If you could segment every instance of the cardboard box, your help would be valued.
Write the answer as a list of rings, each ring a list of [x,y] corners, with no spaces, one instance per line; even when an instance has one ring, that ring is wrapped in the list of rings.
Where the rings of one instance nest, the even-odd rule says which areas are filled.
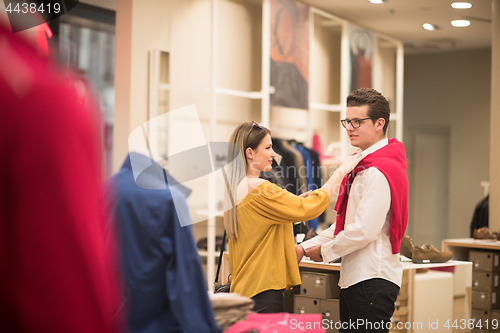
[[[480,251],[476,250],[470,250],[469,253],[469,261],[473,262],[473,271],[478,271],[493,272],[500,271],[500,254],[497,252]]]
[[[397,306],[396,305],[395,310],[393,314],[393,317],[398,317],[407,316],[408,314],[408,307],[406,306]]]
[[[294,298],[294,313],[299,314],[305,314],[320,313],[320,300],[317,298],[308,297],[299,295],[295,295]]]
[[[294,311],[294,295],[296,295],[300,293],[300,286],[294,286],[293,288],[284,292],[284,311],[289,313],[293,313]]]
[[[500,332],[500,310],[491,310],[490,312],[489,325],[488,329],[489,328],[491,332]]]
[[[335,327],[341,327],[340,324],[336,324],[339,326],[335,326],[335,323],[340,322],[339,305],[339,299],[320,299],[320,311],[322,315],[323,321],[322,323],[327,323],[326,332],[331,333],[329,332],[335,333],[340,331]]]
[[[471,315],[471,319],[473,319],[475,325],[479,320],[481,323],[481,325],[485,325],[482,323],[486,323],[487,320],[489,324],[490,318],[490,314],[491,310],[473,309],[472,308]]]
[[[500,305],[497,298],[498,294],[495,292],[473,291],[472,292],[472,308],[475,309],[489,310],[490,309],[496,309],[500,308]]]
[[[478,271],[474,270],[472,276],[472,290],[481,291],[499,291],[500,289],[499,281],[500,277],[500,273],[496,272],[490,272]]]
[[[338,282],[340,277],[340,272],[323,273],[307,272],[302,272],[301,277],[302,283],[300,289],[300,295],[310,297],[321,299],[327,299],[338,298],[340,289],[338,286]]]
[[[403,315],[405,316],[398,316],[400,317],[393,316],[391,319],[391,329],[388,331],[391,333],[407,332],[407,330],[404,325],[408,323],[408,319],[407,315]]]
[[[395,306],[396,308],[401,307],[407,307],[408,305],[407,299],[401,300],[400,301],[399,296],[395,303]]]

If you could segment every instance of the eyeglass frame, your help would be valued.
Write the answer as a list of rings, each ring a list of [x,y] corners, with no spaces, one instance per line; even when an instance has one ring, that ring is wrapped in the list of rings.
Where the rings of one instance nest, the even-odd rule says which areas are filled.
[[[351,125],[352,128],[357,128],[361,127],[361,121],[363,121],[369,119],[378,119],[380,118],[372,117],[366,117],[368,118],[356,119],[358,118],[350,119],[341,119],[340,121],[342,125],[346,130],[347,126],[348,125],[344,125],[344,122],[347,122],[347,124]],[[355,127],[352,122],[353,120],[357,120],[359,124],[359,126]]]

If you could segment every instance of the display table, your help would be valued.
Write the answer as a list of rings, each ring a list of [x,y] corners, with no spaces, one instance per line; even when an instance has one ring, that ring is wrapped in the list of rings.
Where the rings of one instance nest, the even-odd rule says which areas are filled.
[[[453,252],[453,259],[460,260],[468,260],[468,254],[470,250],[480,249],[487,250],[491,250],[500,251],[500,242],[495,240],[477,240],[470,238],[463,238],[459,239],[444,239],[442,242],[442,247],[443,251],[449,251]]]
[[[416,270],[420,268],[434,268],[439,267],[462,266],[466,268],[468,274],[472,277],[472,262],[464,261],[451,260],[445,263],[417,264],[412,263],[411,260],[405,257],[401,256],[401,262],[404,270],[409,272],[408,289],[408,322],[413,324],[414,320],[415,306],[424,306],[420,303],[415,305],[415,283]],[[318,271],[340,271],[340,263],[327,264],[323,263],[317,263],[305,258],[299,265],[300,268],[307,268],[307,270]],[[470,291],[464,290],[466,307],[465,312],[467,318],[462,318],[466,320],[470,319],[470,308],[471,300]],[[428,330],[428,320],[424,321],[420,320],[422,318],[415,318],[421,321],[422,329],[415,329],[415,331],[423,332]],[[433,332],[438,332],[445,329],[442,324],[441,327],[432,329]],[[453,295],[452,292],[449,296],[448,304],[453,304]],[[429,297],[423,297],[431,303],[435,295],[429,295]],[[424,287],[424,289],[420,288],[420,293],[426,290]],[[450,309],[446,309],[446,314],[450,313]],[[407,332],[412,332],[414,331],[411,327]],[[466,289],[471,289],[470,282]],[[449,318],[451,324],[454,318]],[[414,327],[419,327],[417,322]]]
[[[472,277],[472,262],[464,261],[451,260],[445,263],[417,264],[412,263],[411,260],[401,255],[401,262],[404,270],[409,272],[408,283],[408,322],[412,323],[414,319],[414,310],[416,305],[415,302],[415,280],[416,270],[420,268],[433,268],[440,267],[463,266],[466,268],[468,274]],[[327,264],[314,262],[304,257],[298,267],[302,270],[321,272],[330,271],[340,271],[340,263]],[[223,282],[227,281],[227,277],[229,274],[228,253],[224,253],[222,268],[222,276]],[[466,320],[470,319],[470,308],[471,300],[470,291],[464,291],[465,297],[465,316],[468,318],[462,318]],[[422,324],[421,329],[415,329],[415,331],[425,332],[428,328],[429,323],[427,321],[420,323]],[[434,295],[430,295],[427,298],[429,302],[432,302]],[[411,327],[407,332],[412,332],[414,331]],[[465,288],[471,289],[470,283]],[[433,329],[432,332],[439,332],[439,330]],[[453,301],[453,294],[451,294],[451,301]],[[451,323],[454,318],[449,318]],[[417,322],[415,327],[419,327]],[[448,309],[445,310],[449,313]],[[500,251],[500,246],[498,248]]]

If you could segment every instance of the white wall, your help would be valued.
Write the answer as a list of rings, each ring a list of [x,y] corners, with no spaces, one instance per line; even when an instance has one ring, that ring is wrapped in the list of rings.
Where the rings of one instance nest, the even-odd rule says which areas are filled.
[[[210,2],[206,0],[172,1],[154,0],[121,0],[117,5],[116,48],[116,66],[115,73],[116,97],[114,147],[114,171],[118,170],[128,152],[127,139],[130,132],[135,128],[148,120],[148,103],[149,53],[153,48],[169,52],[171,89],[170,94],[170,110],[196,103],[201,118],[209,114],[209,94],[201,88],[209,84],[210,72]]]
[[[475,205],[484,196],[480,181],[489,179],[490,111],[491,49],[464,51],[422,55],[405,55],[404,106],[404,120],[405,142],[409,141],[411,130],[417,128],[449,128],[450,132],[449,172],[448,207],[441,208],[448,211],[448,221],[441,221],[447,224],[447,238],[469,237],[469,228]],[[412,237],[411,230],[425,223],[409,220],[408,234]],[[413,239],[418,246],[427,243],[427,239]],[[411,147],[407,146],[407,156],[411,156]],[[413,204],[410,200],[410,211]],[[433,244],[439,248],[441,244]]]

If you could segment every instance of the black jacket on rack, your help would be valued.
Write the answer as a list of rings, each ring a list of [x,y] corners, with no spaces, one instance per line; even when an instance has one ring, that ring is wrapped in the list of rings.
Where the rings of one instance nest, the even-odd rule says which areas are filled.
[[[283,176],[284,183],[285,189],[294,194],[298,194],[297,191],[297,182],[298,184],[297,173],[295,163],[294,154],[287,149],[284,148],[280,139],[272,138],[273,148],[276,152],[282,156],[282,159],[280,165],[276,167],[276,170],[280,172]]]
[[[262,178],[267,180],[277,185],[282,188],[285,188],[285,183],[284,179],[283,174],[280,169],[280,167],[275,160],[273,160],[272,165],[272,169],[269,171],[264,171],[260,172],[259,178]]]

